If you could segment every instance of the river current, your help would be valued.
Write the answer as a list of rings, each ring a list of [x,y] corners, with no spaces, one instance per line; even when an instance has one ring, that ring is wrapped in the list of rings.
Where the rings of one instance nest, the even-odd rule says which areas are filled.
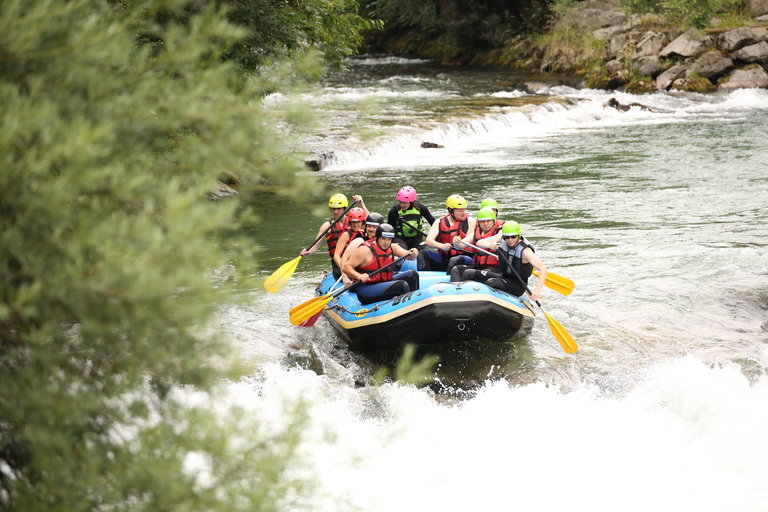
[[[444,347],[431,385],[419,388],[398,383],[369,386],[375,370],[389,361],[350,351],[324,318],[310,329],[290,326],[287,310],[310,298],[328,262],[322,253],[304,259],[287,285],[277,295],[255,290],[248,305],[222,310],[221,324],[258,366],[254,379],[231,385],[232,398],[260,417],[278,418],[302,398],[308,402],[309,424],[300,447],[305,471],[315,477],[318,487],[307,510],[411,511],[415,510],[768,511],[768,103],[768,90],[742,90],[727,94],[660,93],[639,95],[574,88],[572,83],[489,70],[435,67],[423,61],[371,57],[354,60],[349,72],[334,75],[306,97],[321,115],[323,123],[308,142],[309,150],[329,156],[317,179],[335,193],[362,194],[369,209],[386,215],[400,186],[411,185],[437,218],[445,213],[445,197],[456,192],[466,197],[473,212],[487,196],[499,201],[501,218],[517,220],[551,271],[576,281],[575,291],[566,298],[544,287],[543,308],[569,331],[581,348],[575,355],[565,355],[541,314],[528,337]],[[324,219],[307,211],[284,211],[258,231],[264,278],[312,240]],[[603,105],[613,96],[623,104],[640,103],[646,107],[621,111]],[[534,93],[522,86],[525,80],[543,80]],[[421,148],[421,142],[433,142],[443,148]]]

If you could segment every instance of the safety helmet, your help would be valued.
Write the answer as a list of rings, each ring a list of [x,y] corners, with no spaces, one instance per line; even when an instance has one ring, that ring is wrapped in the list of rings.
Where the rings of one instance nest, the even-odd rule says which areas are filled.
[[[521,236],[521,229],[519,223],[512,221],[506,221],[502,227],[502,237],[509,235],[516,235]]]
[[[416,191],[413,187],[409,186],[403,186],[398,192],[396,196],[396,200],[403,202],[411,202],[415,201],[417,195]]]
[[[385,238],[395,238],[395,231],[391,224],[385,223],[381,223],[378,227],[376,231],[376,238],[382,237]]]
[[[495,221],[496,217],[495,213],[491,207],[483,207],[478,211],[477,218],[478,221],[491,220]]]
[[[487,207],[493,208],[497,210],[499,209],[498,203],[496,200],[489,198],[483,200],[480,204],[480,209]]]
[[[366,218],[364,209],[357,207],[353,207],[355,208],[350,209],[347,215],[348,221],[353,222],[363,222]]]
[[[455,194],[448,197],[446,203],[448,209],[453,209],[458,208],[460,209],[467,208],[467,203],[465,199],[459,195]]]
[[[349,204],[346,196],[340,193],[338,193],[331,196],[328,204],[330,208],[346,208]]]
[[[383,223],[384,219],[383,215],[380,214],[375,212],[371,212],[368,216],[366,220],[366,225],[371,225],[378,226]]]

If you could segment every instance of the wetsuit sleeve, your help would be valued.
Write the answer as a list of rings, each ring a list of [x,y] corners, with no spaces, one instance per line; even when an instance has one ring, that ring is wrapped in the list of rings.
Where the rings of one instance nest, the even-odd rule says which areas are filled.
[[[431,226],[435,221],[435,219],[429,210],[426,206],[420,203],[419,202],[418,208],[421,213],[421,214],[427,221]]]
[[[396,227],[396,224],[398,219],[397,212],[397,208],[399,208],[399,205],[394,205],[389,211],[387,217],[387,223],[388,223],[394,227]]]

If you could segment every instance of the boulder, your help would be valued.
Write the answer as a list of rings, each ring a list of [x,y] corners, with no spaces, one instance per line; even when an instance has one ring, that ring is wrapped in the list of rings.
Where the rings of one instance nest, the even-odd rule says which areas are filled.
[[[635,56],[638,57],[653,55],[657,55],[664,47],[667,41],[667,37],[663,34],[648,31],[636,45],[635,50]]]
[[[718,47],[723,50],[730,52],[735,51],[745,46],[755,44],[762,40],[765,40],[768,36],[768,27],[742,27],[730,30],[721,34],[718,39]]]
[[[694,74],[712,80],[717,78],[732,70],[734,66],[733,59],[715,50],[706,52],[695,59],[686,73],[686,77],[690,77]]]
[[[768,14],[768,0],[745,0],[744,5],[748,14],[754,18]]]
[[[706,78],[698,76],[692,76],[694,77],[679,78],[674,81],[671,88],[675,90],[703,93],[712,92],[715,88],[714,84]]]
[[[639,73],[644,76],[648,76],[655,78],[664,71],[664,67],[657,55],[649,55],[637,58],[634,62],[634,66],[638,69]]]
[[[627,33],[620,33],[613,36],[608,42],[607,46],[607,50],[608,56],[612,58],[616,57],[620,57],[624,55],[627,46],[628,38]]]
[[[675,65],[660,74],[656,79],[656,88],[659,90],[668,90],[675,80],[684,76],[687,68],[683,65]]]
[[[693,28],[680,35],[660,51],[660,57],[691,57],[699,55],[708,49],[712,44],[712,39],[709,35],[700,33],[697,29]]]
[[[729,92],[737,89],[746,88],[768,88],[768,72],[759,65],[752,65],[745,68],[735,70],[735,71],[721,80],[718,86],[718,91]]]
[[[730,54],[734,59],[746,62],[761,62],[763,63],[768,62],[768,42],[762,41],[752,45],[746,46]]]
[[[601,40],[608,40],[614,36],[618,34],[622,34],[628,32],[631,27],[627,24],[622,24],[624,25],[611,26],[593,31],[592,33],[595,38]]]
[[[590,31],[594,31],[598,29],[617,25],[621,25],[627,22],[628,18],[626,14],[620,10],[614,9],[608,10],[596,8],[585,8],[577,11],[573,21],[580,26]]]

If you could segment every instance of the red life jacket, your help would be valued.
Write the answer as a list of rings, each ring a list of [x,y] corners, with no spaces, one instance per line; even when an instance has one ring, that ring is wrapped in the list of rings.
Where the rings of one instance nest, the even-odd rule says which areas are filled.
[[[475,252],[473,260],[474,267],[485,268],[494,267],[499,265],[498,258],[490,256],[484,253],[479,252]],[[475,228],[474,237],[475,245],[478,245],[477,242],[482,239],[489,238],[495,235],[500,231],[501,227],[497,224],[486,233],[483,233],[479,226]],[[490,249],[485,249],[489,252],[495,253],[497,251]]]
[[[468,229],[468,218],[460,222],[455,222],[452,227],[449,223],[450,214],[440,218],[439,225],[439,232],[436,238],[436,242],[451,244],[454,237],[464,238]],[[452,257],[461,253],[453,248],[446,252],[439,248],[437,251],[445,257]]]
[[[375,239],[367,241],[363,244],[370,249],[374,256],[371,262],[364,266],[357,268],[357,272],[370,274],[374,271],[379,269],[390,263],[394,260],[393,252],[391,247],[386,251],[380,248]],[[372,276],[368,283],[391,281],[393,274],[391,267],[388,270],[382,271]]]
[[[343,255],[349,247],[351,242],[357,238],[363,238],[364,240],[368,240],[367,236],[361,231],[347,229],[346,231],[349,236],[347,243],[343,250],[341,254],[343,257]],[[335,247],[338,243],[338,239],[334,245]]]
[[[326,239],[328,247],[329,256],[333,258],[338,239],[343,232],[349,229],[349,225],[346,216],[343,219],[343,223],[341,219],[334,222],[330,230],[326,235]]]

